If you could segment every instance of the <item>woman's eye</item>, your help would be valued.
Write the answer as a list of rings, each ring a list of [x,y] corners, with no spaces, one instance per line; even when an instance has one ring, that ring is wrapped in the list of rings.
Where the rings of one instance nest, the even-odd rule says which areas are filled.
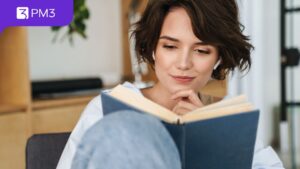
[[[208,50],[196,49],[195,51],[200,54],[209,54],[210,52]]]
[[[176,49],[178,47],[171,45],[163,45],[164,48],[171,49]]]

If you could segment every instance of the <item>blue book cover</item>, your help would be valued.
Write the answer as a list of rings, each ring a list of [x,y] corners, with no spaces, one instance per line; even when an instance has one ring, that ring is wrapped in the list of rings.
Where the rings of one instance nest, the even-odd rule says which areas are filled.
[[[233,115],[229,115],[202,120],[183,123],[182,124],[176,123],[169,123],[162,120],[162,122],[168,130],[176,145],[180,154],[182,167],[184,169],[251,169],[255,143],[259,114],[259,110],[253,110],[251,111],[238,113]],[[106,93],[102,93],[101,96],[103,111],[105,115],[121,110],[132,110],[143,113],[147,113],[146,112],[134,106],[121,101]]]

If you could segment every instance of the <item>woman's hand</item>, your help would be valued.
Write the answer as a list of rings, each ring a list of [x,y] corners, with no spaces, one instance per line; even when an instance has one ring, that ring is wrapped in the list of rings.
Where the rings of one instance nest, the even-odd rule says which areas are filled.
[[[191,111],[203,106],[203,104],[198,96],[198,95],[195,91],[191,90],[183,90],[174,94],[170,99],[179,100],[177,104],[175,106],[172,111],[177,114],[179,115],[183,115]]]

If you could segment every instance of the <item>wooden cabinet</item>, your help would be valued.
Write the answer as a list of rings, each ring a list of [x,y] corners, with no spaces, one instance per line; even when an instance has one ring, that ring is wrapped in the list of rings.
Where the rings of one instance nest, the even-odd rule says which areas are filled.
[[[25,149],[26,139],[28,138],[28,134],[26,130],[27,124],[27,118],[25,113],[23,112],[14,112],[12,113],[0,114],[0,168],[3,169],[20,169],[25,168]]]
[[[27,33],[25,28],[18,27],[20,28],[9,28],[0,34],[0,113],[5,112],[25,111],[29,108],[30,104],[30,85],[28,69],[28,60],[27,37]]]
[[[0,169],[20,169],[25,168],[25,148],[27,139],[33,134],[42,133],[64,132],[71,131],[77,122],[82,111],[87,104],[94,96],[89,96],[72,98],[40,100],[32,100],[29,74],[27,38],[27,33],[26,28],[20,27],[10,27],[0,34]]]
[[[0,34],[0,168],[15,169],[20,168],[24,168],[25,164],[25,148],[26,140],[30,134],[30,124],[28,119],[30,110],[30,85],[28,69],[27,33],[25,28],[19,27],[9,28]]]
[[[33,101],[32,108],[32,131],[34,134],[41,133],[70,132],[77,122],[82,112],[88,103],[94,96],[87,96],[85,97],[80,97],[60,99],[48,100],[39,100]]]

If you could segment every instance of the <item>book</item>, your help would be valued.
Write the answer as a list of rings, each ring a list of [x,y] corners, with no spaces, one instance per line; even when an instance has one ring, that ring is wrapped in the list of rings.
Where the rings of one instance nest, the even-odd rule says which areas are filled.
[[[247,101],[245,96],[239,96],[229,99],[221,101],[199,108],[184,115],[180,116],[135,92],[119,84],[108,93],[102,93],[101,97],[104,116],[105,115],[122,110],[133,110],[142,113],[146,113],[155,117],[162,121],[172,137],[178,149],[183,169],[251,169],[254,151],[259,114],[259,110],[254,109],[253,105]]]

